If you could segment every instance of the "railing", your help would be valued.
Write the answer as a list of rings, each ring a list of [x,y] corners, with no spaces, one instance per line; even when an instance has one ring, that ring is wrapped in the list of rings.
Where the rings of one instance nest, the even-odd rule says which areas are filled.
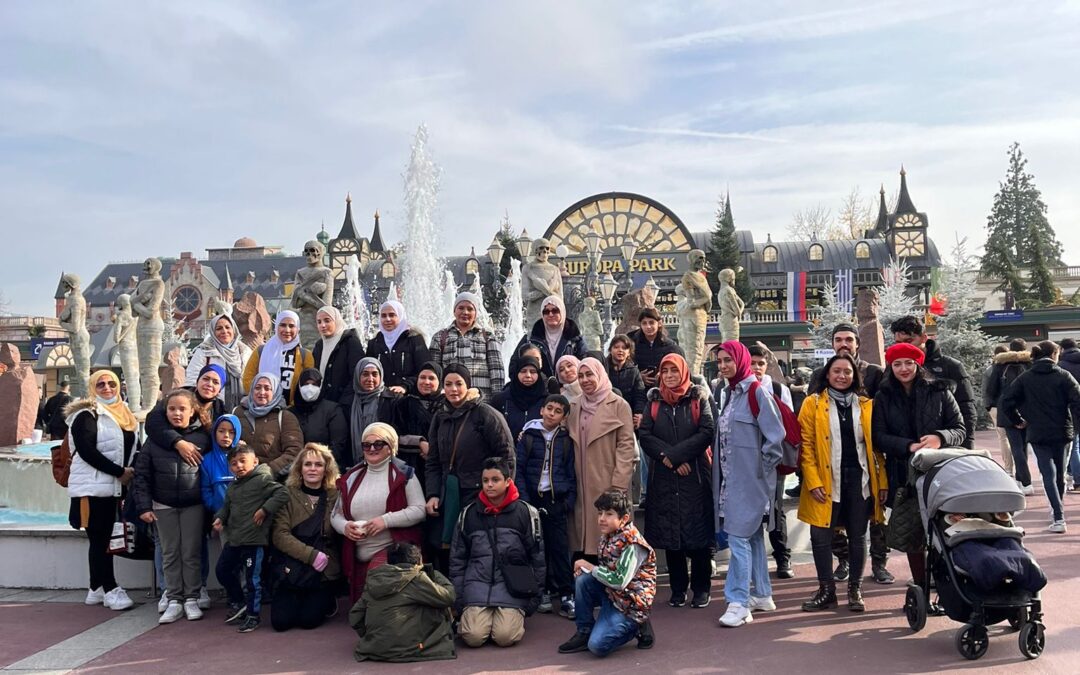
[[[744,323],[768,324],[789,323],[788,313],[786,309],[777,310],[746,310],[741,320]],[[675,314],[662,314],[665,326],[677,326],[680,318]],[[812,321],[820,317],[821,312],[820,308],[807,308],[805,321]],[[718,324],[720,320],[720,312],[715,311],[709,313],[708,320],[709,324]]]
[[[1059,267],[1051,267],[1049,270],[1051,275],[1054,280],[1074,279],[1080,278],[1080,266],[1063,266]],[[1000,277],[984,275],[980,273],[977,277],[978,283],[997,282],[1001,282]],[[1017,270],[1021,279],[1026,279],[1030,278],[1030,270],[1026,269]]]
[[[0,318],[0,327],[24,327],[43,326],[47,327],[60,328],[60,324],[58,319],[51,317],[17,316],[5,316]]]

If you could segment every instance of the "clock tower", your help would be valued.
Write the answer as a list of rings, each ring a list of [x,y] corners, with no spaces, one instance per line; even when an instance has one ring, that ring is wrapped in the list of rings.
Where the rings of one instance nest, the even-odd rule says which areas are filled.
[[[363,266],[371,258],[368,241],[360,238],[355,231],[351,209],[351,195],[347,195],[345,216],[341,229],[336,237],[329,242],[328,250],[330,267],[335,279],[344,279],[346,265],[350,257],[355,255]]]
[[[895,259],[903,259],[916,266],[924,266],[928,250],[927,230],[928,222],[926,214],[918,211],[911,200],[906,183],[906,171],[901,167],[901,186],[895,212],[888,215],[885,228],[885,233],[891,257]]]

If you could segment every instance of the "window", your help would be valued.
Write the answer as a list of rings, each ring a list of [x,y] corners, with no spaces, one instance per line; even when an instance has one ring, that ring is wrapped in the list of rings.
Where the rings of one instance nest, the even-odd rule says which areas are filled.
[[[868,243],[861,241],[856,244],[855,251],[855,255],[856,259],[870,259],[870,248]]]
[[[198,310],[201,304],[201,295],[195,287],[189,286],[181,286],[176,292],[173,299],[175,311],[180,314],[186,315],[194,312]]]
[[[474,258],[469,258],[466,263],[466,275],[478,275],[479,271],[479,264],[478,260]]]
[[[778,256],[777,250],[775,246],[769,245],[764,248],[762,253],[763,261],[766,263],[776,263]]]
[[[382,264],[381,269],[381,274],[383,278],[390,279],[394,277],[396,273],[395,265],[392,262],[388,261]]]
[[[809,247],[808,251],[809,261],[823,261],[823,245],[815,243]]]

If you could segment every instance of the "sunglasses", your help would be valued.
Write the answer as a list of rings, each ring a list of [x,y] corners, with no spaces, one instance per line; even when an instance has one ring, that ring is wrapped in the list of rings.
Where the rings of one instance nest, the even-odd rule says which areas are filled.
[[[545,315],[557,315],[561,314],[560,310],[553,308],[551,309],[546,309],[542,310],[542,314]]]
[[[113,382],[108,380],[104,380],[96,383],[94,388],[101,389],[107,388],[112,389],[117,388],[117,385]]]
[[[374,442],[361,442],[361,450],[366,451],[373,449],[380,451],[390,447],[390,444],[383,440],[379,440]]]

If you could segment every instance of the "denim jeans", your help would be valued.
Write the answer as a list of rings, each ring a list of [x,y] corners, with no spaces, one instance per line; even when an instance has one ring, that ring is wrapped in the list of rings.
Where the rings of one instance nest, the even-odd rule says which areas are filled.
[[[1064,483],[1064,462],[1067,449],[1056,445],[1046,445],[1038,444],[1032,446],[1042,478],[1044,489],[1052,510],[1054,520],[1064,520],[1063,505]]]
[[[1075,483],[1080,485],[1080,432],[1074,438],[1071,444],[1070,451],[1070,455],[1068,465],[1069,474],[1073,477]]]
[[[581,574],[576,578],[575,587],[576,628],[578,632],[589,635],[588,648],[595,656],[604,657],[636,637],[639,627],[637,623],[616,609],[609,599],[605,586],[589,574]],[[599,616],[594,619],[593,613],[599,606]]]
[[[769,577],[763,530],[759,528],[750,538],[739,537],[729,534],[730,556],[729,567],[724,588],[725,599],[729,604],[737,603],[747,607],[750,596],[764,598],[772,595],[771,583]]]
[[[1026,430],[1013,427],[1006,427],[1006,432],[1014,461],[1015,476],[1017,481],[1022,485],[1026,487],[1030,485],[1032,480],[1028,463],[1028,458],[1026,434]]]

